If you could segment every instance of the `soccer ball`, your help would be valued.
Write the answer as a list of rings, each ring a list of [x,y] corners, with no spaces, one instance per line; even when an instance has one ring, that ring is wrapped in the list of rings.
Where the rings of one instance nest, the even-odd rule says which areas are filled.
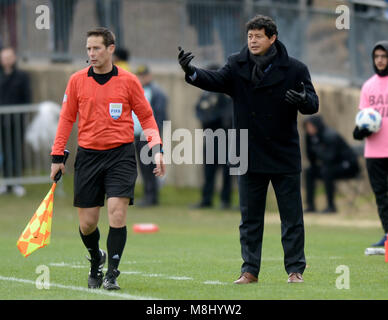
[[[380,130],[382,122],[382,118],[379,112],[372,108],[367,108],[360,110],[357,114],[355,119],[355,123],[358,128],[361,129],[365,128],[372,132],[376,132]]]

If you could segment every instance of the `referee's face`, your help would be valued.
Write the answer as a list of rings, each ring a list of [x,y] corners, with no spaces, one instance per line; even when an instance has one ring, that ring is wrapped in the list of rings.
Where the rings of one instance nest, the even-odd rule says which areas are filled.
[[[107,47],[104,45],[102,36],[91,36],[87,38],[87,42],[86,46],[90,64],[93,68],[95,72],[99,73],[105,73],[106,70],[111,68],[112,64],[112,57],[114,50],[115,46],[111,45]],[[106,71],[109,72],[110,70]]]

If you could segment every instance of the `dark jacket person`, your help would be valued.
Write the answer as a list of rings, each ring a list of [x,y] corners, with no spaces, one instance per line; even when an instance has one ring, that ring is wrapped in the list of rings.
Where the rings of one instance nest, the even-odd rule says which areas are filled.
[[[317,179],[322,179],[325,187],[327,202],[327,207],[321,213],[332,213],[336,212],[336,208],[334,200],[335,188],[335,180],[342,179],[347,179],[354,178],[359,172],[359,167],[356,153],[353,150],[339,133],[325,124],[321,116],[315,115],[307,118],[304,122],[304,127],[306,132],[305,139],[306,151],[310,166],[305,170],[307,207],[306,212],[316,212],[314,200],[315,190],[315,183]]]
[[[233,106],[231,98],[224,94],[214,92],[204,91],[197,102],[195,108],[196,117],[201,123],[204,133],[204,164],[203,168],[204,178],[204,182],[202,188],[202,198],[200,202],[190,207],[198,209],[213,207],[213,197],[216,184],[216,176],[219,169],[222,173],[222,180],[220,196],[221,204],[221,209],[225,209],[230,208],[231,201],[232,181],[229,171],[228,165],[221,160],[227,158],[228,152],[227,143],[225,148],[220,148],[218,143],[220,138],[214,132],[224,132],[227,142],[228,130],[232,128]],[[206,162],[206,151],[210,152],[214,157],[214,161],[210,161]],[[210,64],[207,69],[213,70],[217,70],[221,67],[215,64]],[[214,136],[214,143],[208,143],[212,138]],[[225,157],[219,157],[220,154]]]
[[[300,182],[301,160],[297,122],[298,111],[304,114],[312,114],[318,112],[318,98],[313,87],[307,67],[297,60],[288,56],[286,48],[277,38],[277,27],[271,18],[259,15],[248,21],[246,26],[247,36],[247,45],[238,53],[230,56],[224,67],[217,71],[211,71],[193,67],[190,63],[194,56],[181,50],[178,57],[180,63],[186,74],[186,82],[205,90],[225,93],[232,97],[234,104],[233,121],[234,127],[237,131],[237,142],[240,130],[248,128],[249,136],[248,141],[243,141],[248,147],[248,172],[239,176],[240,209],[242,217],[240,225],[240,239],[243,262],[240,277],[235,284],[256,282],[260,269],[266,195],[269,182],[273,185],[277,199],[281,222],[285,269],[289,276],[289,282],[303,282],[302,274],[306,265],[304,250],[304,229]]]
[[[14,113],[16,114],[4,114],[0,115],[0,158],[4,159],[0,163],[0,171],[2,166],[4,178],[18,178],[22,176],[23,172],[23,151],[25,118],[23,114]],[[15,105],[31,103],[31,95],[30,82],[28,74],[17,67],[17,58],[14,48],[8,47],[0,50],[0,108],[9,107]],[[23,186],[16,184],[5,183],[5,185],[0,187],[0,194],[12,192],[18,196],[23,196],[26,192]]]

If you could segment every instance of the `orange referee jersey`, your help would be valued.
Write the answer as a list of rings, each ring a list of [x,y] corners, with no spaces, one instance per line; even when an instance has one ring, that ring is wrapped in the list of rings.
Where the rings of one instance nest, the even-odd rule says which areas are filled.
[[[111,77],[109,81],[102,85],[96,82],[88,73],[90,66],[73,74],[68,83],[65,93],[56,135],[51,155],[63,155],[66,144],[78,114],[78,145],[84,148],[99,150],[105,150],[117,147],[125,143],[134,142],[134,124],[132,118],[132,111],[134,111],[138,118],[145,134],[150,148],[162,143],[152,109],[145,97],[143,89],[137,77],[131,73],[117,67],[118,71],[117,75]]]

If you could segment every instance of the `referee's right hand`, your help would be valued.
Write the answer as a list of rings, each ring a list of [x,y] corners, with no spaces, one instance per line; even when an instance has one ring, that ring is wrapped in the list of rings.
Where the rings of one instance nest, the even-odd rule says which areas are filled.
[[[62,163],[52,163],[51,166],[51,170],[50,179],[53,181],[55,181],[55,177],[57,173],[61,170],[63,175],[65,172],[65,165]]]
[[[156,168],[154,168],[153,172],[155,176],[161,177],[165,175],[165,166],[163,158],[163,154],[160,152],[159,152],[155,154],[155,160]]]

